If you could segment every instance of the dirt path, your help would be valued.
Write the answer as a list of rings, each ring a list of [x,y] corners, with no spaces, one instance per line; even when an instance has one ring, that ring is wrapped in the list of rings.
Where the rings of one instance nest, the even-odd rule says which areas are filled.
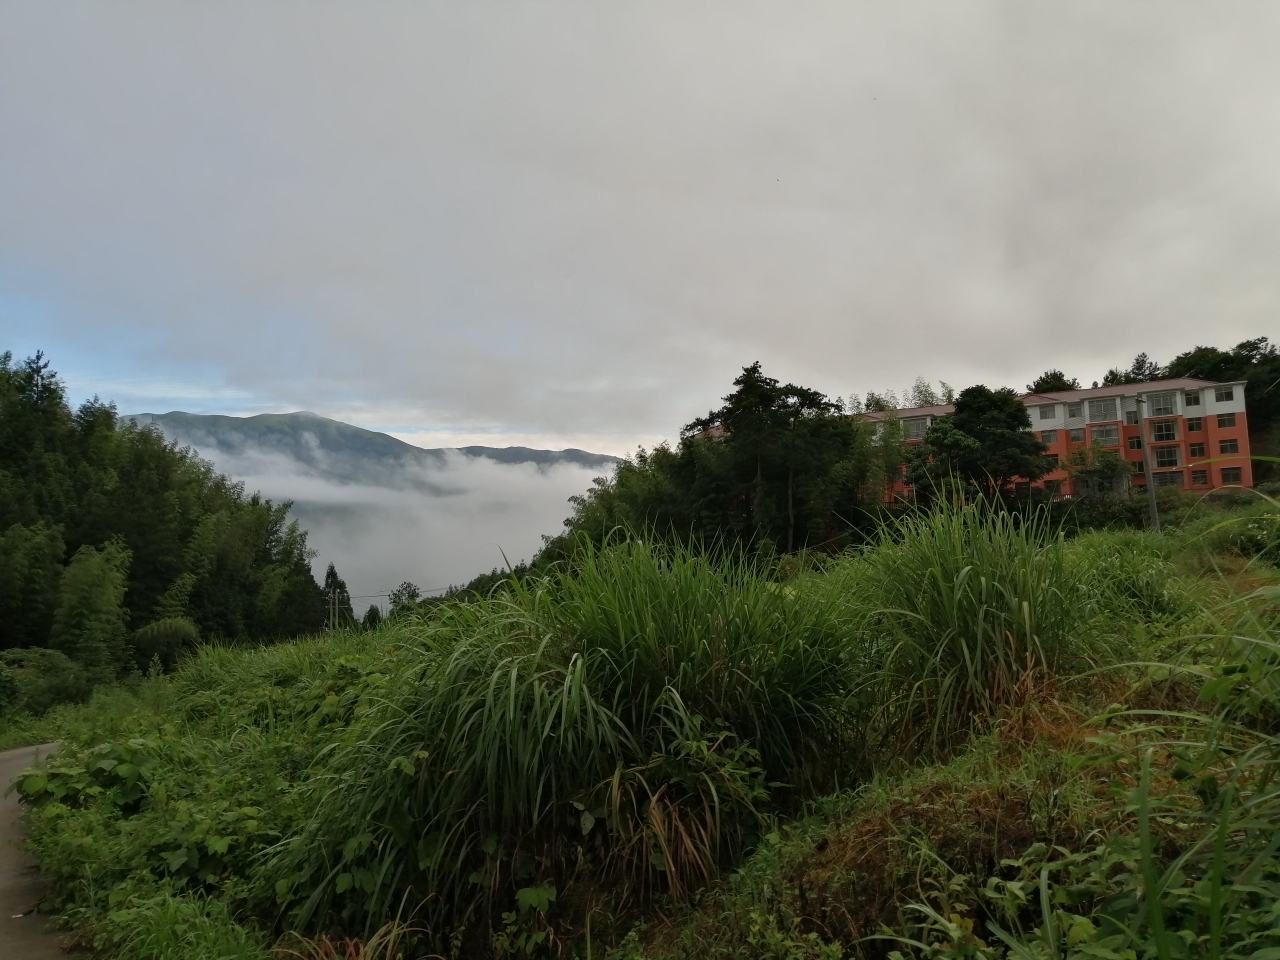
[[[37,873],[34,859],[17,847],[21,837],[19,821],[21,810],[16,794],[0,798],[0,956],[8,960],[66,960],[67,954],[60,948],[57,935],[46,930],[48,917],[30,912],[43,894],[43,886]],[[20,770],[33,764],[57,748],[55,743],[0,752],[0,794],[7,788]]]

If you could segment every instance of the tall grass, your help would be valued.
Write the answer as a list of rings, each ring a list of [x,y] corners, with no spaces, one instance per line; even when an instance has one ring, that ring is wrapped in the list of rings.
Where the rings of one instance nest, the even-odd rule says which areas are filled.
[[[1051,528],[1045,511],[1019,517],[982,501],[906,518],[884,529],[881,542],[865,556],[864,569],[854,578],[874,603],[868,626],[880,665],[871,682],[880,693],[880,724],[892,739],[933,751],[958,742],[976,722],[994,717],[1001,709],[1023,703],[1060,672],[1079,670],[1090,649],[1077,629],[1083,621],[1083,577],[1068,562],[1062,538]]]
[[[95,945],[111,954],[134,960],[269,960],[270,956],[265,937],[238,924],[230,915],[226,905],[222,901],[198,895],[176,896],[163,894],[147,899],[131,901],[112,910],[101,925]]]
[[[268,869],[299,924],[360,923],[375,929],[411,889],[437,932],[453,930],[526,888],[562,890],[582,875],[640,894],[661,890],[679,899],[703,884],[752,841],[773,782],[812,783],[845,759],[839,738],[852,666],[842,608],[829,592],[800,593],[761,578],[744,562],[713,563],[684,549],[631,541],[581,555],[569,572],[476,603],[453,606],[411,628],[417,638],[399,645],[384,684],[320,761],[325,771],[307,785],[303,806],[314,811],[297,835],[273,851]]]

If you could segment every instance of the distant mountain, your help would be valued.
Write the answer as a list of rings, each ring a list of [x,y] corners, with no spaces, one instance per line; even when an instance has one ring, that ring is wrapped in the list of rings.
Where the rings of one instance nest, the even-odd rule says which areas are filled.
[[[590,489],[592,478],[610,473],[618,458],[575,449],[555,451],[516,447],[419,448],[387,435],[309,413],[269,414],[242,418],[174,412],[123,417],[157,426],[167,438],[191,448],[225,474],[276,502],[292,502],[292,514],[309,533],[308,545],[319,552],[312,569],[318,578],[331,560],[346,579],[360,615],[367,602],[381,602],[394,585],[408,579],[429,593],[510,562],[531,558],[542,545],[542,535],[558,533],[569,510],[567,499]]]
[[[519,447],[420,448],[380,432],[368,430],[307,412],[239,417],[194,414],[177,411],[163,414],[140,413],[123,417],[158,427],[167,438],[195,449],[203,456],[215,460],[270,456],[290,458],[316,475],[334,482],[403,486],[407,466],[420,466],[429,471],[443,469],[451,453],[508,464],[532,463],[541,468],[562,464],[608,468],[620,458],[573,448],[556,451]]]

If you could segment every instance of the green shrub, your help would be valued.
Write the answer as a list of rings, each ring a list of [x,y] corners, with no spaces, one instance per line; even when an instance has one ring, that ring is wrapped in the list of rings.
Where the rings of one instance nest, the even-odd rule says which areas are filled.
[[[58,704],[86,702],[91,696],[95,682],[101,678],[57,650],[38,648],[22,648],[2,651],[0,659],[11,672],[15,687],[11,711],[40,716]]]
[[[158,659],[166,668],[172,669],[182,654],[193,649],[199,638],[199,630],[195,624],[183,617],[168,617],[153,622],[134,632],[134,652],[139,667],[144,668],[154,659]]]

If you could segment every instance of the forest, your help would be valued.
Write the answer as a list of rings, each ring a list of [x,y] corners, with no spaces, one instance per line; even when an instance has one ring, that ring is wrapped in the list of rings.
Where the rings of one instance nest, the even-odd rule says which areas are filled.
[[[67,402],[65,386],[40,353],[19,364],[7,353],[0,355],[0,670],[0,688],[9,710],[37,712],[62,699],[85,699],[93,685],[145,669],[157,658],[163,668],[173,668],[181,654],[208,642],[263,643],[317,632],[326,618],[326,598],[312,576],[305,532],[287,517],[291,506],[254,496],[190,452],[167,442],[156,429],[121,421],[112,405],[94,398],[73,410]]]

